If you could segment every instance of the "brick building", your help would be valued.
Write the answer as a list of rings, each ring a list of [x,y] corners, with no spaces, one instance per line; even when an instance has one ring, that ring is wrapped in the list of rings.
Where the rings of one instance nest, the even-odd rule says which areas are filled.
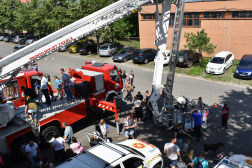
[[[186,41],[184,37],[184,33],[197,32],[204,28],[208,34],[211,39],[210,42],[217,46],[215,53],[211,55],[203,54],[203,56],[209,57],[221,51],[230,51],[234,53],[235,59],[239,59],[245,54],[252,54],[252,0],[228,0],[224,1],[200,2],[187,2],[185,6],[184,22],[183,25],[181,35],[180,49],[184,49],[184,45]],[[154,42],[155,36],[155,10],[156,8],[155,4],[151,4],[142,7],[143,11],[139,13],[139,23],[140,45],[141,48],[147,48],[145,47],[155,48]],[[171,12],[171,16],[169,24],[168,38],[167,45],[167,49],[170,49],[171,43],[175,5],[172,5]],[[162,4],[159,4],[159,11],[161,12],[162,8]]]

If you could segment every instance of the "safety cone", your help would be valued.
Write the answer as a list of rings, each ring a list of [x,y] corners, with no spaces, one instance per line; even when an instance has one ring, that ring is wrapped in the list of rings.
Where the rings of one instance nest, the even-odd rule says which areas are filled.
[[[39,65],[40,65],[39,61],[38,64]]]
[[[217,108],[217,103],[215,101],[214,108]]]
[[[64,70],[65,71],[66,71],[65,67]]]

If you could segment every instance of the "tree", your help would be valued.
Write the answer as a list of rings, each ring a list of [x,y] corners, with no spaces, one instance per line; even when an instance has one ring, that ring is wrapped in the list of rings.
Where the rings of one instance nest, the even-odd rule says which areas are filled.
[[[201,52],[199,53],[205,52],[209,55],[213,54],[214,52],[214,48],[215,50],[217,45],[212,45],[214,44],[210,43],[210,37],[208,37],[206,31],[205,33],[205,29],[200,30],[202,31],[197,31],[197,34],[191,33],[186,33],[185,31],[184,38],[186,38],[186,42],[187,44],[183,46],[191,51],[196,51]]]

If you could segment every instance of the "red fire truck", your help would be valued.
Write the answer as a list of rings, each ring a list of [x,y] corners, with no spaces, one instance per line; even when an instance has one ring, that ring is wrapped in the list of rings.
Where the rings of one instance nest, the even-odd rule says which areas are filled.
[[[33,88],[34,84],[38,78],[38,74],[43,72],[27,69],[22,69],[20,73],[8,83],[2,92],[2,98],[8,101],[4,104],[0,104],[0,120],[2,123],[0,133],[0,153],[6,153],[13,154],[15,158],[22,159],[24,158],[24,150],[29,141],[32,139],[38,143],[40,143],[44,146],[48,146],[53,134],[60,134],[60,130],[62,122],[66,122],[71,124],[87,116],[86,109],[89,108],[93,111],[98,112],[105,110],[115,113],[115,120],[118,121],[116,99],[121,100],[123,96],[122,89],[122,82],[119,70],[115,65],[99,63],[94,63],[86,62],[86,65],[82,66],[82,68],[74,69],[69,68],[69,74],[71,73],[76,80],[75,87],[76,95],[76,99],[70,102],[66,102],[63,100],[52,101],[50,106],[39,106],[38,115],[38,119],[40,126],[38,130],[35,130],[30,122],[29,117],[24,118],[24,109],[25,97],[23,91],[21,90],[21,86],[25,86],[27,88]],[[0,83],[5,82],[9,79],[8,77],[0,81]],[[50,79],[50,76],[45,74]]]

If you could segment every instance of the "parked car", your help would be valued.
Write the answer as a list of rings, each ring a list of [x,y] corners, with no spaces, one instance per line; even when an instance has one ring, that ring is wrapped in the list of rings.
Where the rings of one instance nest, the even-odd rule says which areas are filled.
[[[218,53],[217,53],[209,62],[206,67],[206,73],[217,74],[224,74],[227,69],[233,65],[234,60],[234,56],[231,52],[227,51],[223,51]]]
[[[92,40],[94,39],[88,39],[84,40],[79,40],[78,42],[82,43],[83,45],[88,44],[94,44],[96,43]]]
[[[111,56],[117,52],[118,51],[118,47],[114,44],[110,44],[112,43],[108,44],[105,44],[101,46],[100,45],[99,52],[99,56]]]
[[[77,53],[78,51],[78,49],[80,49],[82,45],[83,44],[79,42],[75,42],[74,44],[70,46],[68,50],[70,54],[71,53]]]
[[[199,62],[201,62],[202,58],[202,54],[200,53],[194,52],[187,50],[183,50],[179,51],[179,53],[177,63],[179,66],[186,65],[187,67],[191,67],[194,63]]]
[[[236,78],[251,79],[252,79],[252,55],[248,54],[244,55],[238,64],[234,74],[235,79]]]
[[[26,36],[22,39],[21,39],[19,43],[20,45],[24,45],[29,38],[31,38],[32,35],[27,35],[29,36]]]
[[[15,35],[8,35],[10,36],[6,36],[3,40],[3,41],[8,42],[10,42],[11,38],[15,37]]]
[[[2,40],[6,37],[10,35],[7,33],[2,33],[0,36],[0,41],[4,41]]]
[[[39,37],[37,36],[31,36],[26,40],[25,44],[27,45],[31,44],[39,39]]]
[[[17,35],[16,37],[15,35],[13,42],[15,43],[19,43],[21,39],[22,40],[25,36],[23,35]]]
[[[165,53],[163,65],[168,65],[170,57],[170,50],[166,50]],[[155,64],[156,62],[156,57],[155,55],[154,62]]]
[[[27,45],[16,45],[18,46],[14,46],[13,51],[14,52],[15,52],[25,47]]]
[[[83,46],[79,49],[79,53],[82,54],[86,54],[91,55],[93,53],[97,53],[97,45],[95,44],[84,44],[86,45],[81,45]]]
[[[68,51],[69,47],[73,45],[73,43],[70,43],[66,45],[61,45],[58,47],[58,51],[61,52]]]
[[[113,61],[118,61],[123,62],[121,61],[125,62],[132,59],[132,58],[135,48],[125,48],[121,50],[116,54],[112,57]]]
[[[138,62],[147,64],[149,61],[153,61],[156,55],[156,50],[154,49],[149,48],[145,48],[143,49],[138,49],[134,51],[132,59],[134,63]]]

